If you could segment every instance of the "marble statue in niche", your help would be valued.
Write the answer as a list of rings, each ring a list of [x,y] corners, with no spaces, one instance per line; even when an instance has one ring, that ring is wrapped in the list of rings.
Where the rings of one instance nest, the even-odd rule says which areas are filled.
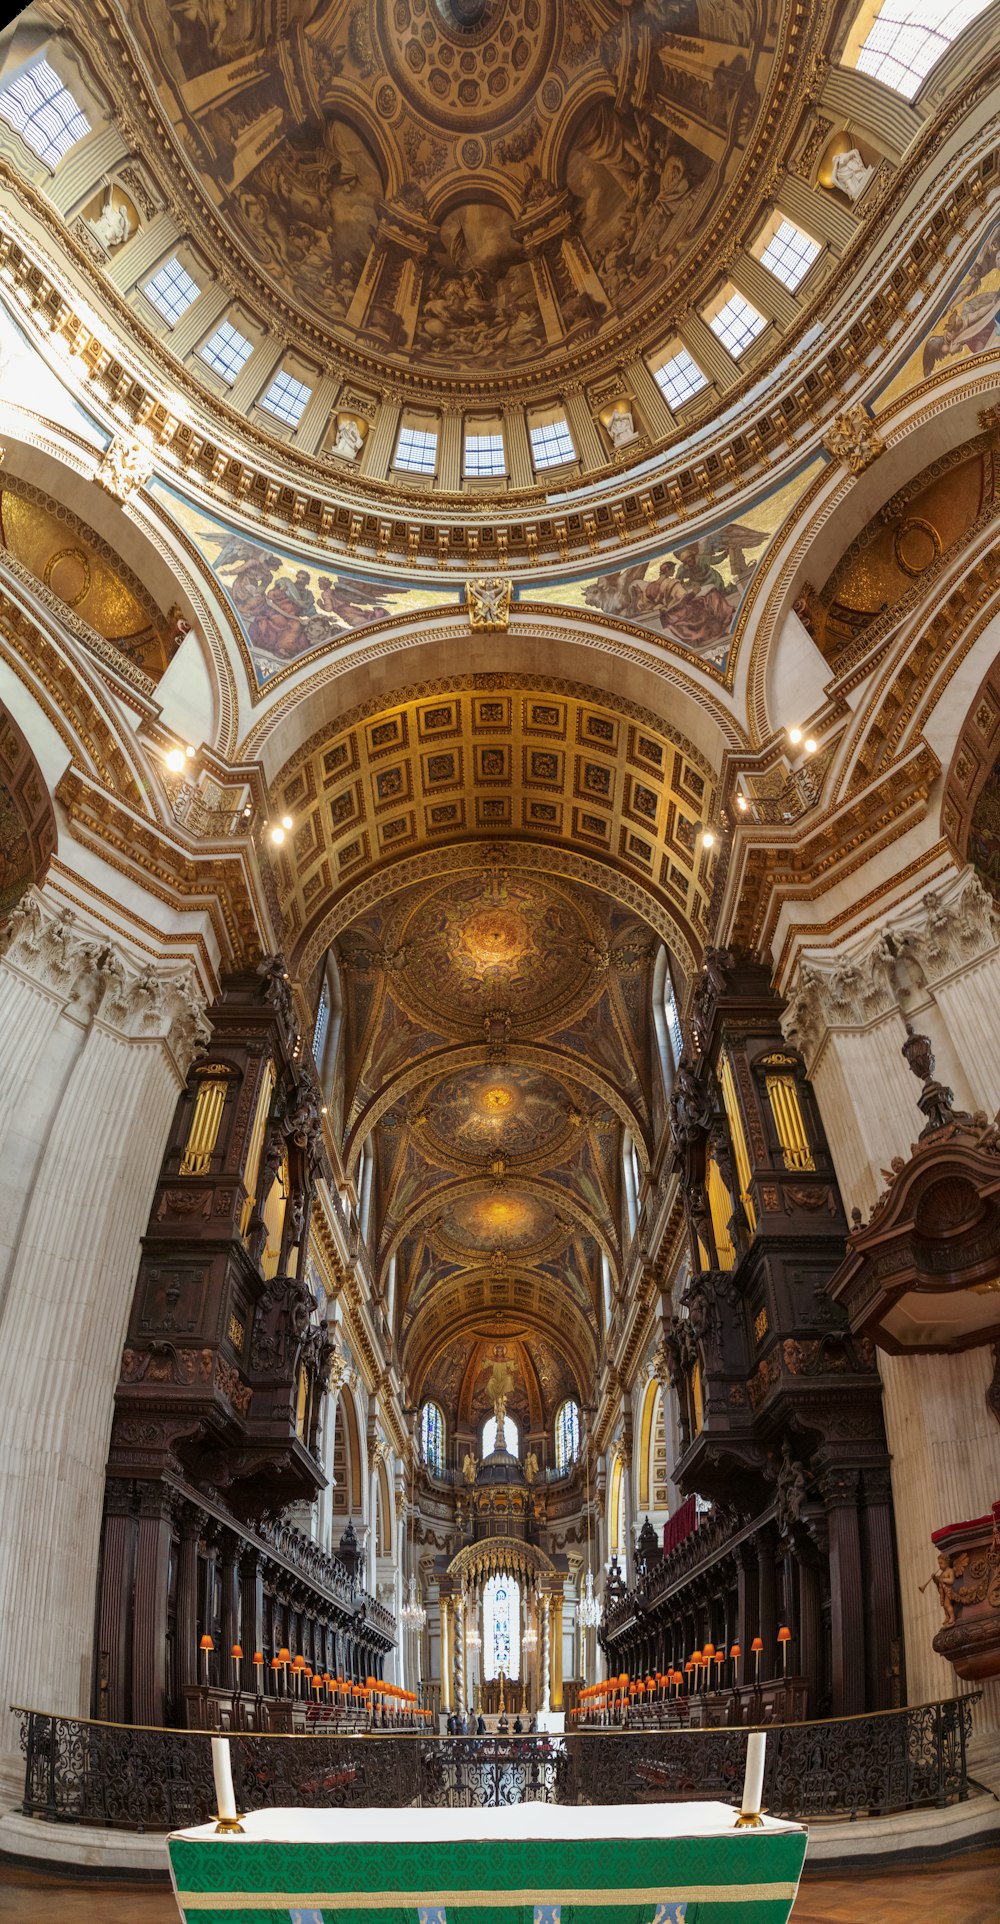
[[[356,417],[344,415],[338,418],[335,437],[330,451],[339,458],[353,462],[357,459],[364,444],[364,436]]]
[[[105,191],[103,202],[99,213],[88,220],[89,228],[106,252],[110,252],[124,244],[136,230],[138,224],[131,214],[128,202],[121,195],[116,201],[114,183],[109,183]]]
[[[607,431],[616,452],[634,444],[638,436],[631,407],[624,401],[620,401],[615,406],[607,422]]]
[[[833,185],[840,189],[852,201],[857,201],[864,192],[874,175],[875,169],[865,163],[857,148],[851,148],[834,156],[831,165],[831,176]]]

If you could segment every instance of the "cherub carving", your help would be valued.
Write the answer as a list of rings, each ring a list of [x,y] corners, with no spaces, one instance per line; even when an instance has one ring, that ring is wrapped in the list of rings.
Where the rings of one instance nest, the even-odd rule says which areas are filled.
[[[968,1566],[970,1554],[963,1552],[953,1562],[944,1552],[938,1554],[938,1569],[919,1587],[921,1595],[932,1584],[937,1589],[946,1625],[955,1624],[955,1600],[953,1594],[955,1584]]]

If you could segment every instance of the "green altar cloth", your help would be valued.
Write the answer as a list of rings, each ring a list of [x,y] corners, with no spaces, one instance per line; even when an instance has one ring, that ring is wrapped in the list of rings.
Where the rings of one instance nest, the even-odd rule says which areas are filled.
[[[536,1803],[485,1809],[270,1810],[249,1814],[241,1837],[218,1837],[212,1825],[175,1834],[168,1841],[175,1892],[184,1924],[604,1924],[787,1924],[805,1856],[806,1833],[800,1826],[767,1820],[761,1829],[737,1831],[731,1807],[708,1802],[605,1807],[554,1806]]]

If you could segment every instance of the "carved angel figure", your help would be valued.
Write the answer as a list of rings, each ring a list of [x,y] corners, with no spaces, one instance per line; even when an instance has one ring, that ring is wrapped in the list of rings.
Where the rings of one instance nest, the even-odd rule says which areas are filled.
[[[938,1569],[919,1587],[921,1595],[932,1583],[937,1590],[944,1615],[944,1623],[950,1625],[955,1623],[955,1602],[953,1594],[954,1586],[969,1564],[969,1553],[961,1553],[953,1563],[945,1553],[938,1553]]]
[[[478,1469],[478,1459],[473,1452],[467,1451],[463,1459],[463,1476],[467,1484],[474,1485]]]

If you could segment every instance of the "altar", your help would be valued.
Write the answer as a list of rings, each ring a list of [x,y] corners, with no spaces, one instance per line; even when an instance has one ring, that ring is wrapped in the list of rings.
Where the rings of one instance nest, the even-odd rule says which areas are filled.
[[[765,1818],[759,1828],[737,1828],[737,1813],[726,1804],[708,1802],[623,1806],[561,1806],[531,1802],[504,1808],[280,1809],[258,1811],[243,1818],[243,1836],[218,1835],[214,1823],[174,1834],[168,1841],[172,1879],[183,1924],[206,1924],[224,1917],[231,1924],[520,1924],[562,1924],[562,1909],[578,1924],[787,1924],[807,1848],[802,1826]]]

